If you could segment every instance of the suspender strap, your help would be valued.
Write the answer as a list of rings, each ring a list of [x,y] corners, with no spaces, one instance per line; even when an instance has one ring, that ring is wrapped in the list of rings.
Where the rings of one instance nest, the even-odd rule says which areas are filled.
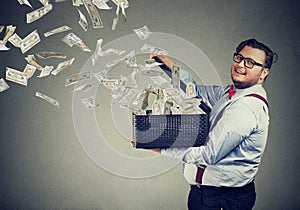
[[[269,108],[269,106],[267,100],[265,98],[258,94],[253,93],[253,94],[244,95],[247,97],[248,96],[255,97],[261,100],[265,103],[268,108]]]

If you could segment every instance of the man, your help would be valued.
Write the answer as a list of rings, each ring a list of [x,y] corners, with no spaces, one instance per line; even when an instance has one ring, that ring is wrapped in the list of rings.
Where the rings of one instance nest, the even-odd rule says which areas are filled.
[[[164,155],[181,160],[184,164],[184,176],[191,185],[188,201],[188,208],[192,210],[195,209],[217,209],[230,210],[239,209],[243,210],[252,209],[254,205],[256,196],[254,184],[254,179],[261,161],[261,158],[266,146],[269,122],[269,117],[268,104],[266,98],[266,93],[262,85],[269,73],[273,62],[273,57],[277,58],[277,56],[270,48],[254,39],[250,39],[240,43],[237,48],[233,56],[233,61],[231,69],[231,76],[233,85],[225,87],[217,86],[196,86],[198,96],[204,100],[212,109],[210,116],[210,130],[207,142],[204,146],[187,148],[182,148],[158,149],[153,151],[159,152]],[[157,57],[172,70],[173,62],[168,57],[160,55],[151,55],[152,58]],[[181,77],[184,82],[188,83],[191,79],[185,71],[181,70]]]

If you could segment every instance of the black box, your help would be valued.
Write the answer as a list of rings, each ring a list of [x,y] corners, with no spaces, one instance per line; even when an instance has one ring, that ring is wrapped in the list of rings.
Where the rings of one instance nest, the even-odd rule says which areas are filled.
[[[136,148],[152,149],[157,148],[169,148],[192,147],[197,147],[203,145],[206,141],[208,135],[209,129],[209,114],[183,114],[161,115],[140,115],[132,114],[133,126],[133,140],[136,144]]]

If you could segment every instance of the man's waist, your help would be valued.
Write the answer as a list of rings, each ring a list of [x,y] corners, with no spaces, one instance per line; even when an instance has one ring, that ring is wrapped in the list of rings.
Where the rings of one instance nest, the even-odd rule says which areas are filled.
[[[221,187],[219,186],[238,187],[243,186],[252,181],[253,181],[254,177],[256,173],[254,171],[250,174],[246,172],[244,173],[245,168],[244,167],[240,170],[237,170],[233,171],[233,168],[228,169],[229,166],[212,165],[206,166],[206,167],[202,165],[199,167],[195,165],[191,164],[185,164],[183,174],[184,172],[184,177],[189,184],[192,185],[203,185]]]

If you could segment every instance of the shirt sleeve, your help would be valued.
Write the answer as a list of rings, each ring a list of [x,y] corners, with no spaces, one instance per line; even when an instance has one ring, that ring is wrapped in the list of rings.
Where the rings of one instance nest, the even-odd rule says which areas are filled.
[[[257,127],[255,114],[253,112],[248,106],[242,103],[236,103],[226,108],[222,116],[214,128],[210,131],[208,140],[206,145],[198,147],[168,149],[162,150],[162,154],[177,159],[181,160],[182,162],[195,164],[212,165],[216,163],[220,160],[225,157],[235,148],[239,146],[255,129]]]
[[[210,86],[200,85],[196,84],[196,83],[191,76],[190,73],[182,69],[180,69],[180,78],[186,85],[191,82],[192,82],[195,84],[196,88],[196,92],[198,97],[199,97],[211,107],[223,96],[226,91],[226,89],[227,87],[224,88],[223,86]]]

